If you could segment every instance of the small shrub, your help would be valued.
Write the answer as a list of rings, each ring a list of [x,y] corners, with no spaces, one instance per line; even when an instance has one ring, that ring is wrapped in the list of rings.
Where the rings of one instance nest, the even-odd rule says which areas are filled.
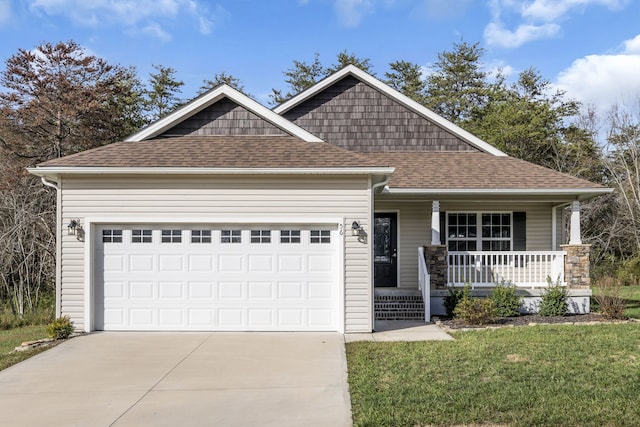
[[[566,316],[568,313],[568,298],[569,296],[567,288],[560,285],[559,281],[553,283],[550,278],[547,279],[549,286],[544,292],[542,296],[539,311],[540,316]]]
[[[57,339],[65,339],[69,337],[73,332],[74,328],[73,323],[68,316],[64,316],[54,320],[54,321],[47,326],[47,332],[50,338]]]
[[[472,325],[483,325],[495,322],[496,318],[496,311],[494,302],[488,298],[463,298],[458,304],[454,310],[455,317],[460,319],[466,323]]]
[[[596,286],[598,289],[595,298],[597,304],[598,304],[600,313],[605,317],[611,319],[621,319],[625,317],[623,313],[626,307],[625,300],[621,295],[621,280],[613,277],[605,277],[598,280]]]
[[[496,285],[493,289],[489,297],[494,303],[496,311],[496,316],[501,317],[512,317],[520,315],[519,310],[524,300],[516,294],[516,288],[514,284],[502,282],[502,283]]]
[[[456,288],[452,286],[448,289],[450,295],[444,296],[444,306],[448,317],[454,317],[454,311],[459,302],[466,298],[471,298],[471,288],[469,284],[465,284],[464,288]]]

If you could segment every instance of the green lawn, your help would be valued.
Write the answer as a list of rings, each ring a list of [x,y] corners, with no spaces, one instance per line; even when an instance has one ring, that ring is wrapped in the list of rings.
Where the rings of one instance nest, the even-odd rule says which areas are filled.
[[[456,342],[406,342],[386,343],[364,342],[347,344],[350,392],[355,426],[403,426],[489,424],[519,426],[637,426],[640,419],[640,324],[622,324],[520,327],[455,333]]]
[[[626,316],[634,318],[640,318],[640,286],[626,286],[621,289],[621,296],[626,299],[626,303],[627,307],[624,313]]]
[[[7,330],[0,330],[0,371],[10,366],[28,358],[44,350],[45,349],[38,349],[22,352],[11,352],[23,342],[47,338],[46,325],[40,325],[38,326],[29,326]]]

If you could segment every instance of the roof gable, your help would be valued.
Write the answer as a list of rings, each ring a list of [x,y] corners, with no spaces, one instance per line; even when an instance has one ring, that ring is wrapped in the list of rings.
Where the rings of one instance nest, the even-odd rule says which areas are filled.
[[[296,125],[238,91],[227,85],[221,85],[203,94],[167,116],[155,122],[133,135],[127,138],[126,141],[140,141],[156,137],[160,135],[169,133],[171,129],[178,126],[214,104],[227,99],[240,106],[260,119],[290,135],[301,139],[307,142],[321,142],[321,139]],[[182,131],[186,130],[183,126]]]
[[[156,137],[161,138],[188,136],[204,136],[217,135],[221,136],[242,135],[289,135],[283,129],[260,117],[243,106],[225,97],[184,120]]]
[[[381,149],[371,145],[372,136],[387,145],[381,150],[430,148],[435,151],[444,148],[450,150],[470,150],[465,147],[467,143],[471,150],[476,149],[497,156],[505,156],[506,154],[404,95],[356,67],[351,64],[319,82],[315,85],[275,108],[274,112],[288,118],[320,136],[324,126],[314,126],[318,121],[313,115],[314,106],[307,106],[309,121],[294,110],[317,97],[321,97],[323,92],[331,93],[331,87],[350,77],[381,94],[391,101],[379,106],[371,106],[376,114],[368,116],[377,124],[386,112],[387,117],[392,123],[381,123],[372,135],[356,136],[369,144],[370,149],[364,151],[376,151]],[[327,117],[328,122],[336,126],[336,134],[345,132],[360,120],[356,117],[360,110],[349,120],[343,118],[342,122],[335,119],[345,112],[333,106],[335,117]],[[415,117],[409,117],[415,123],[408,127],[407,132],[413,136],[407,139],[401,128],[408,117],[394,117],[401,113],[397,111],[387,111],[394,106],[400,106],[407,112],[412,113]],[[393,132],[400,132],[396,141],[388,142],[387,136],[393,136]],[[422,127],[416,125],[415,116],[423,120]],[[363,100],[371,99],[371,94],[364,94]],[[423,135],[421,141],[416,140],[416,135]],[[365,127],[372,128],[370,123],[362,123]],[[424,122],[432,123],[431,130]],[[366,107],[360,105],[355,107],[361,109]],[[323,96],[326,99],[336,95]],[[376,113],[375,108],[381,109]],[[325,136],[326,141],[331,138]],[[442,145],[443,140],[447,146]],[[390,133],[385,135],[385,130]]]

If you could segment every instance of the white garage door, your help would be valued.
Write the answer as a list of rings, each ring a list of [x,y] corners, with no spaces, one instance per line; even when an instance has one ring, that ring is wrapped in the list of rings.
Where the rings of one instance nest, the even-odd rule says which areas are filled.
[[[95,282],[95,325],[97,330],[177,330],[332,331],[338,328],[338,237],[336,227],[283,225],[277,226],[145,225],[105,225],[98,228],[96,233]]]

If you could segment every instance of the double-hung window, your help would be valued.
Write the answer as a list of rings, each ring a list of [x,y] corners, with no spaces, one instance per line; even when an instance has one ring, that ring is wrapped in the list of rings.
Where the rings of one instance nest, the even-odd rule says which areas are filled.
[[[447,226],[446,230],[448,251],[512,251],[512,245],[513,225],[512,213],[462,212],[463,213],[451,212],[447,213]]]

